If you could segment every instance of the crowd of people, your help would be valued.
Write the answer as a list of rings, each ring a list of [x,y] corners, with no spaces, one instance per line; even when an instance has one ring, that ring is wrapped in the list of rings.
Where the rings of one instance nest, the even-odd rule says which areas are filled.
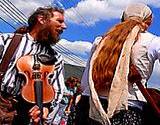
[[[54,46],[60,39],[61,33],[67,28],[64,17],[64,10],[57,7],[39,7],[28,19],[28,26],[22,27],[18,29],[13,33],[6,33],[0,34],[0,62],[2,63],[5,57],[5,53],[9,47],[14,36],[18,34],[22,36],[21,41],[15,52],[10,60],[9,64],[5,72],[0,72],[1,79],[0,106],[0,115],[4,115],[2,108],[1,102],[11,97],[12,101],[8,100],[11,104],[14,99],[14,114],[13,119],[8,120],[8,116],[0,119],[0,124],[3,125],[65,125],[152,125],[150,124],[158,125],[160,122],[160,116],[152,108],[141,89],[136,84],[141,83],[146,89],[148,80],[151,76],[155,61],[160,59],[160,37],[153,34],[147,31],[152,22],[153,14],[149,6],[142,3],[135,3],[127,6],[122,15],[121,22],[115,25],[104,34],[96,39],[92,46],[91,53],[81,79],[72,76],[64,80],[64,64],[62,55],[54,50]],[[43,96],[40,103],[42,103],[42,109],[36,105],[40,102],[35,99],[36,103],[32,103],[24,98],[23,90],[29,80],[32,80],[36,83],[43,83],[42,88],[37,91],[31,87],[30,89],[36,93],[32,97]],[[46,103],[43,102],[43,98],[47,91],[43,92],[44,78],[54,91],[53,99]],[[26,57],[26,61],[22,61],[23,65],[30,64],[32,70],[21,72],[17,63]],[[47,72],[43,72],[43,67],[47,68]],[[31,97],[31,92],[27,94]],[[31,60],[28,60],[28,56]],[[49,66],[52,70],[49,70]]]

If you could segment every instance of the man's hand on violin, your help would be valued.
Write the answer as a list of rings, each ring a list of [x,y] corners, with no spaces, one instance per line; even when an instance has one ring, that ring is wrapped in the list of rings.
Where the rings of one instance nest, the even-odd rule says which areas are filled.
[[[29,114],[32,120],[36,123],[38,123],[40,119],[39,114],[40,116],[40,111],[39,107],[35,105],[36,106],[32,107],[29,111]],[[43,113],[42,118],[45,119],[46,119],[49,113],[49,112],[48,108],[44,107],[43,108]]]

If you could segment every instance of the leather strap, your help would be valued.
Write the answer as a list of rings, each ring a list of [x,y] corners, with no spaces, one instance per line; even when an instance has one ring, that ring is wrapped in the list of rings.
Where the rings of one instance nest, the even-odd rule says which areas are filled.
[[[144,87],[140,81],[137,81],[136,83],[139,89],[147,101],[152,107],[154,110],[156,114],[157,112],[157,116],[159,116],[160,118],[160,109],[156,103],[156,102],[152,96],[154,96],[149,94],[151,93],[148,92],[146,88],[144,88]],[[156,94],[155,92],[154,94]],[[152,92],[152,94],[153,94],[153,93]],[[157,99],[158,99],[158,98],[157,97]]]
[[[21,41],[23,35],[21,34],[14,34],[14,35],[7,49],[0,65],[0,83],[2,79],[4,74],[6,71],[10,62],[10,61],[16,50]]]
[[[144,97],[150,105],[157,115],[158,116],[160,117],[160,109],[158,105],[156,104],[158,104],[156,100],[157,99],[155,98],[160,99],[160,94],[155,91],[156,89],[155,90],[147,88],[145,88],[141,82],[141,78],[142,80],[141,76],[136,68],[136,66],[132,64],[130,66],[130,71],[129,76],[128,78],[131,83],[136,83],[136,84],[143,95]]]

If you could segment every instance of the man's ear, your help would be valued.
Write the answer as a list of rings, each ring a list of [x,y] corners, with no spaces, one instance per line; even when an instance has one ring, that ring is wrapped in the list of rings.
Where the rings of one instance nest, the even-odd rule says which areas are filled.
[[[44,17],[40,15],[37,17],[38,22],[41,24],[45,24],[46,23],[46,19],[44,19]]]

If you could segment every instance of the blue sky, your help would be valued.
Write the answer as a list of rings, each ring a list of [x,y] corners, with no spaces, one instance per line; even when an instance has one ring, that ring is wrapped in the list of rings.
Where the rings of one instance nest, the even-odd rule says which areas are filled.
[[[13,17],[10,13],[11,18],[5,14],[6,12],[5,10],[10,3],[11,2],[22,12],[28,17],[37,7],[42,6],[57,4],[65,9],[65,13],[66,21],[68,27],[64,33],[62,35],[62,39],[59,43],[64,46],[70,50],[72,52],[81,57],[83,61],[86,61],[88,58],[92,44],[94,40],[97,36],[102,35],[112,26],[120,21],[120,17],[125,6],[130,3],[140,2],[148,4],[151,8],[153,12],[154,17],[153,22],[149,30],[151,32],[155,34],[160,36],[160,0],[8,0],[11,1],[5,0],[0,0],[0,13],[1,17],[11,24],[13,26],[16,28],[20,26],[20,24],[14,20],[13,21]],[[154,71],[153,76],[150,81],[152,83],[151,86],[160,86],[160,81],[158,73],[160,73],[159,67],[157,62]],[[0,31],[3,32],[13,32],[14,30],[13,28],[0,19]]]

